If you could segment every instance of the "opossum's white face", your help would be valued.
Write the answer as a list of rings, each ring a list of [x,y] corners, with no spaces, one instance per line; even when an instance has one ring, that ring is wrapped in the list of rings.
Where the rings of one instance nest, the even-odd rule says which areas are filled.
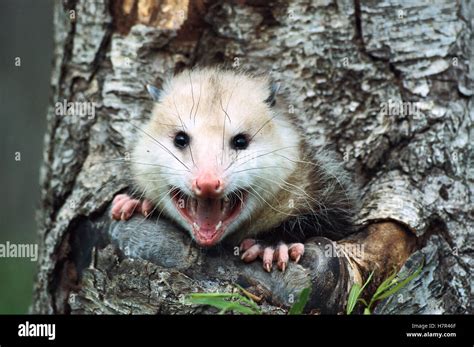
[[[299,138],[295,129],[284,116],[276,114],[268,100],[271,93],[268,81],[216,70],[199,70],[180,74],[169,82],[164,88],[153,112],[152,118],[140,138],[134,150],[133,170],[136,181],[146,197],[154,202],[157,208],[185,228],[199,245],[209,247],[218,243],[227,235],[234,232],[260,208],[275,207],[275,196],[283,183],[293,171],[299,158]]]

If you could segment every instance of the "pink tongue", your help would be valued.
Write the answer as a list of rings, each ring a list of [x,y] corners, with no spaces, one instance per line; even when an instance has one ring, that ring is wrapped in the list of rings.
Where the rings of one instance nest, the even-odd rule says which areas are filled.
[[[216,225],[225,217],[222,212],[221,207],[221,199],[198,199],[196,213],[194,217],[196,222],[201,228],[210,229],[215,229]]]

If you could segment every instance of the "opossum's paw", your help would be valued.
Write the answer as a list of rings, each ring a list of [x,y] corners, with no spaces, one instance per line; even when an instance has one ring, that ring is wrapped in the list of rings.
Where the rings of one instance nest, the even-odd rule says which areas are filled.
[[[153,209],[153,206],[150,200],[146,199],[142,200],[135,199],[126,194],[119,194],[113,199],[112,206],[112,218],[116,220],[127,220],[131,218],[134,213],[140,213],[147,217]]]
[[[241,252],[244,252],[240,258],[245,262],[251,262],[260,257],[263,261],[263,267],[267,272],[271,272],[273,264],[275,261],[279,270],[284,271],[287,267],[290,259],[297,263],[298,263],[304,253],[304,244],[300,243],[290,243],[292,244],[279,243],[276,247],[272,246],[264,246],[260,244],[254,239],[244,239],[240,245]]]

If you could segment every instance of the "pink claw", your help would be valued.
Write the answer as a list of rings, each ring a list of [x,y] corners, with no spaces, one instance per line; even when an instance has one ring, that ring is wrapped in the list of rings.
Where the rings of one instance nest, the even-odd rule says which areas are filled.
[[[294,243],[289,246],[289,254],[291,259],[295,261],[295,263],[298,263],[303,255],[304,253],[304,244],[300,243]]]
[[[280,243],[277,247],[272,247],[270,246],[264,247],[255,240],[253,239],[244,239],[240,245],[240,250],[244,252],[240,258],[245,262],[251,262],[260,257],[263,261],[263,267],[267,272],[271,272],[274,260],[275,261],[279,270],[284,272],[288,266],[288,263],[290,259],[296,263],[298,263],[304,253],[304,244],[300,243],[293,243],[288,245],[284,243]]]
[[[249,249],[251,247],[256,244],[256,240],[252,239],[245,239],[241,242],[240,247],[240,251],[245,251]]]
[[[242,254],[241,259],[245,262],[252,262],[260,256],[263,250],[260,244],[255,244],[249,248]]]
[[[153,205],[149,200],[145,199],[143,201],[136,199],[132,198],[126,194],[119,194],[113,199],[112,206],[111,214],[113,219],[118,220],[127,220],[131,218],[134,213],[142,213],[146,217],[150,214],[153,209]]]
[[[275,253],[275,259],[277,262],[277,267],[283,272],[284,272],[288,264],[289,258],[289,252],[288,247],[287,245],[282,243],[277,247],[277,251]]]
[[[263,256],[263,265],[264,269],[268,272],[271,272],[274,256],[274,249],[271,247],[267,247],[264,249]]]

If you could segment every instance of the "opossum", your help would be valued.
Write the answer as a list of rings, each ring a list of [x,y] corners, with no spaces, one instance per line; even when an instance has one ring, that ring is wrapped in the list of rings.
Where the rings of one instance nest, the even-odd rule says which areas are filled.
[[[295,114],[290,113],[283,98],[278,96],[278,90],[268,77],[216,68],[200,68],[182,72],[165,82],[161,89],[147,86],[155,101],[151,118],[144,128],[139,129],[131,161],[131,172],[140,196],[134,197],[124,194],[117,195],[113,201],[112,214],[114,219],[128,220],[136,211],[151,219],[152,212],[159,211],[159,218],[167,218],[185,230],[200,247],[212,247],[224,241],[240,246],[243,261],[249,262],[262,257],[264,270],[270,271],[275,260],[279,269],[284,271],[290,259],[297,262],[304,255],[304,241],[311,236],[326,236],[337,240],[354,231],[355,191],[353,182],[334,153],[324,148],[315,148],[307,138]]]

